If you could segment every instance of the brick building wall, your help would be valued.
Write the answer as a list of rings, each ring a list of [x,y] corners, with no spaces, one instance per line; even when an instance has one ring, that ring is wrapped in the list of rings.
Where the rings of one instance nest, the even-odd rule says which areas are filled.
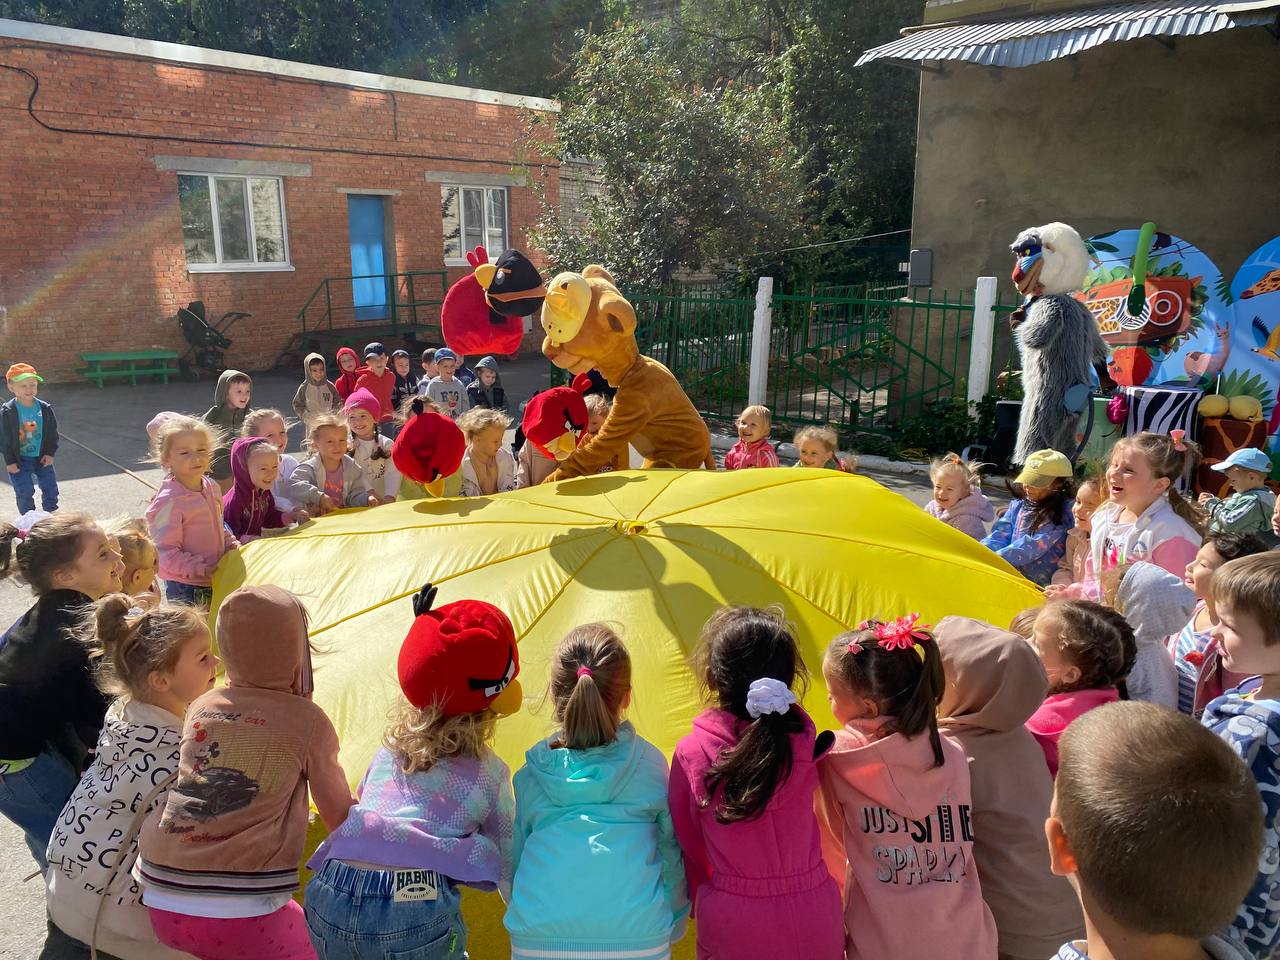
[[[0,69],[0,361],[26,360],[54,379],[73,379],[81,351],[158,347],[187,348],[174,318],[177,307],[202,299],[213,317],[234,309],[255,314],[234,327],[226,364],[252,370],[268,367],[298,326],[297,312],[323,278],[352,275],[347,195],[366,191],[386,197],[388,272],[444,269],[443,183],[506,188],[509,246],[523,248],[538,211],[534,192],[511,172],[527,110],[555,111],[547,101],[0,20],[0,63],[16,69]],[[188,269],[178,194],[178,170],[282,175],[290,270],[193,272]],[[549,163],[547,197],[558,202],[557,168]],[[350,283],[333,285],[335,298],[350,300]],[[451,282],[470,269],[453,261]],[[27,100],[39,82],[31,112]]]

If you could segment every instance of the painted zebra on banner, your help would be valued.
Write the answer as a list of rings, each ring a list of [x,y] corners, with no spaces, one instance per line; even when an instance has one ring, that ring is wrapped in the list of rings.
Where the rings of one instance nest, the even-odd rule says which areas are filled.
[[[1171,386],[1159,387],[1136,386],[1124,388],[1129,407],[1124,432],[1126,436],[1145,431],[1160,434],[1166,434],[1175,429],[1182,429],[1188,437],[1192,437],[1192,429],[1197,405],[1203,393],[1197,388]],[[1186,491],[1191,476],[1184,476],[1177,483],[1178,491]]]

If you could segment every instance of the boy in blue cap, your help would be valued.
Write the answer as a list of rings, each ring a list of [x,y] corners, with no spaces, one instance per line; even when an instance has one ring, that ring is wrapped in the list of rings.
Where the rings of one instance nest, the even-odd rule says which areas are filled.
[[[384,424],[390,424],[394,418],[393,396],[396,380],[395,374],[388,369],[389,360],[386,348],[382,343],[374,341],[366,346],[363,354],[365,366],[357,371],[356,389],[365,388],[378,400],[381,412],[378,422]]]
[[[1225,460],[1212,466],[1213,470],[1223,473],[1234,492],[1226,498],[1219,498],[1207,493],[1200,494],[1199,503],[1210,514],[1209,531],[1213,533],[1266,534],[1270,532],[1272,515],[1276,499],[1274,494],[1266,488],[1265,481],[1272,468],[1271,460],[1265,452],[1255,447],[1245,447],[1232,452]]]
[[[435,352],[434,358],[438,373],[428,384],[424,395],[439,407],[441,412],[455,420],[470,408],[465,385],[454,374],[458,361],[456,353],[447,347],[442,347]]]

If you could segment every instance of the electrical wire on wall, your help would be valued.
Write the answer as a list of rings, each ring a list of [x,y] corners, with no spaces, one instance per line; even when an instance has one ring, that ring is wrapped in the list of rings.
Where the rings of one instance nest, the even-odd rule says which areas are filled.
[[[31,89],[26,105],[26,111],[31,120],[46,130],[60,134],[211,145],[283,150],[318,154],[345,155],[486,165],[502,165],[502,161],[451,155],[337,146],[300,145],[292,143],[192,136],[184,134],[164,134],[64,126],[43,120],[36,112],[36,102],[40,89],[40,77],[30,68],[0,62],[0,68],[22,75],[30,81]],[[393,91],[377,91],[355,85],[303,78],[275,78],[283,82],[331,86],[367,92],[388,92],[391,97],[393,137],[398,139],[398,105]],[[114,60],[135,60],[140,58],[89,51],[77,51],[77,55]],[[46,46],[31,44],[3,44],[0,50],[47,50]],[[189,65],[191,69],[228,73],[241,73],[233,69],[202,65]],[[549,161],[538,166],[549,169],[559,169],[559,163]]]

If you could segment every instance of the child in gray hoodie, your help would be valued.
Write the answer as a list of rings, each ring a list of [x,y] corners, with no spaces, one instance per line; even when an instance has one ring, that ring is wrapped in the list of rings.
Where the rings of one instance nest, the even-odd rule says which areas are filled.
[[[308,435],[312,423],[317,417],[338,412],[341,407],[341,402],[335,384],[327,378],[327,366],[324,357],[317,352],[308,353],[304,360],[304,380],[295,393],[292,402],[293,411],[303,423]]]
[[[1179,631],[1189,618],[1196,602],[1194,593],[1182,580],[1150,562],[1135,562],[1125,572],[1116,592],[1114,607],[1123,614],[1133,630],[1137,647],[1136,659],[1127,679],[1127,687],[1131,699],[1153,702],[1176,710],[1178,705],[1178,682],[1176,669],[1166,647],[1166,638]]]

